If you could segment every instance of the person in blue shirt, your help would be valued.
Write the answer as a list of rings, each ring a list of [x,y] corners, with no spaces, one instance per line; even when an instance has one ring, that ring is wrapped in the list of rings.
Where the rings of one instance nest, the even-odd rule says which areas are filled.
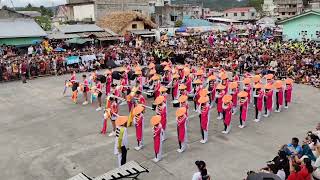
[[[299,139],[295,137],[294,138],[293,136],[292,141],[291,143],[287,145],[286,152],[289,155],[301,155],[302,151],[302,147],[299,144]]]

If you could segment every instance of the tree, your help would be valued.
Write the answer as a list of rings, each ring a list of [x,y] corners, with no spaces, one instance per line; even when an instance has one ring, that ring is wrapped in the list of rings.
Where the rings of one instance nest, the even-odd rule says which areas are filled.
[[[35,20],[45,31],[47,31],[51,30],[51,21],[50,17],[46,16],[39,16],[41,17],[36,17]]]
[[[177,20],[175,23],[175,27],[181,27],[183,25],[183,21],[181,20]]]
[[[248,6],[254,7],[258,12],[261,12],[262,10],[262,6],[264,2],[264,0],[249,0],[248,2]]]

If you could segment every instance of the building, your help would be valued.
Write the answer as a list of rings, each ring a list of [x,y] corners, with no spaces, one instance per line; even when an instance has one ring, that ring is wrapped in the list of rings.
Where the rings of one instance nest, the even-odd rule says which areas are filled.
[[[219,18],[223,17],[224,13],[219,11],[215,11],[207,10],[209,11],[204,11],[204,19],[211,18]]]
[[[149,17],[146,16],[141,13],[132,11],[128,11],[126,12],[115,12],[108,14],[103,18],[97,22],[98,25],[103,28],[107,28],[120,35],[124,35],[129,32],[137,31],[141,32],[145,31],[146,33],[152,29],[157,28],[157,25],[150,20]]]
[[[303,0],[276,0],[274,1],[276,6],[275,11],[275,15],[276,15],[278,20],[282,20],[299,14],[303,12]]]
[[[74,21],[95,21],[96,19],[95,4],[95,0],[67,0],[67,4],[59,7],[58,15],[60,16],[64,14],[69,21],[71,20]]]
[[[105,17],[106,14],[114,12],[125,11],[135,11],[141,13],[146,16],[150,16],[154,11],[154,5],[152,2],[154,1],[146,0],[97,0],[95,1],[96,7],[96,18]]]
[[[182,21],[184,16],[188,16],[193,17],[197,19],[203,17],[202,6],[198,5],[188,4],[165,4],[162,6],[156,6],[155,9],[155,14],[153,15],[156,23],[157,24],[161,27],[174,27],[176,22],[178,21]]]
[[[41,42],[43,38],[47,36],[46,32],[36,23],[32,17],[7,9],[0,9],[0,45],[4,45],[2,44],[8,45],[23,46],[27,46],[31,44],[35,44]]]
[[[257,12],[255,8],[253,7],[236,7],[238,8],[233,8],[225,10],[224,13],[224,17],[226,18],[235,20],[240,21],[255,21],[257,17]]]
[[[274,0],[264,0],[264,3],[262,7],[263,13],[265,16],[274,16],[275,13],[274,12],[276,7],[274,3]]]
[[[278,22],[278,24],[283,26],[283,39],[286,40],[290,40],[290,39],[294,40],[298,40],[300,41],[310,39],[308,40],[313,40],[320,41],[320,12],[313,11],[309,11],[307,12],[293,16],[287,19]]]

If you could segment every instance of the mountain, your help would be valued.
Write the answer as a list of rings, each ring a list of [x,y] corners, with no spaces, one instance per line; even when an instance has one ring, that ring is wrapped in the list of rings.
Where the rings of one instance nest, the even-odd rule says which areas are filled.
[[[213,10],[222,10],[234,7],[246,6],[248,4],[248,0],[172,0],[172,3],[175,4],[199,4],[203,3],[203,4],[205,8],[209,8]]]

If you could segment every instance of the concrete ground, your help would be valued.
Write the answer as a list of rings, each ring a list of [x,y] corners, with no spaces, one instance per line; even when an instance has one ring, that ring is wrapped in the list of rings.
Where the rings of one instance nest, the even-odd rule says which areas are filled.
[[[99,134],[102,124],[102,112],[95,112],[96,104],[84,106],[72,103],[69,97],[62,97],[63,83],[69,76],[43,78],[30,81],[26,84],[15,82],[0,84],[0,179],[21,180],[64,180],[79,173],[84,172],[91,177],[96,177],[116,167],[117,163],[116,157],[113,153],[114,138]],[[238,180],[244,178],[247,170],[256,170],[264,166],[266,162],[274,157],[280,145],[290,142],[292,136],[304,137],[307,131],[313,129],[319,120],[320,106],[320,94],[318,89],[302,85],[295,85],[292,104],[289,109],[277,114],[273,112],[270,118],[263,118],[262,122],[256,123],[252,121],[254,116],[252,106],[250,110],[248,126],[244,129],[238,129],[238,113],[232,119],[233,129],[229,135],[220,134],[223,127],[222,121],[216,120],[216,109],[211,110],[209,142],[203,145],[199,143],[200,137],[198,116],[191,112],[188,150],[182,154],[176,153],[177,145],[176,125],[174,117],[175,109],[171,106],[169,107],[168,132],[168,138],[165,142],[163,149],[164,155],[163,160],[156,164],[150,160],[154,157],[152,135],[149,119],[155,113],[147,109],[145,132],[145,148],[139,152],[133,150],[136,142],[134,128],[128,128],[130,149],[128,153],[128,160],[134,160],[149,168],[150,173],[141,175],[141,179],[165,180],[180,180],[191,179],[192,175],[196,170],[194,163],[197,160],[205,160],[213,180]],[[121,106],[121,115],[127,115],[127,106]],[[151,105],[150,99],[147,104]]]

